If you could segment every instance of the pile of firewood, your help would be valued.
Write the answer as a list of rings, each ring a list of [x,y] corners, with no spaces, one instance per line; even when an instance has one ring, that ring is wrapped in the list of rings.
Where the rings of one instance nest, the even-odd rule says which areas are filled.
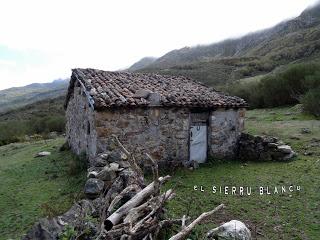
[[[170,227],[175,224],[181,225],[181,231],[169,239],[172,240],[184,239],[192,230],[196,225],[223,207],[223,204],[213,210],[202,214],[187,226],[186,223],[189,219],[185,216],[180,219],[164,219],[164,204],[175,196],[172,188],[162,193],[160,190],[163,184],[170,179],[170,176],[159,177],[158,172],[158,165],[149,154],[146,154],[151,164],[153,175],[153,182],[146,186],[144,180],[142,171],[136,163],[134,156],[122,145],[116,136],[113,136],[115,144],[122,150],[131,167],[121,172],[104,195],[104,206],[101,211],[100,222],[100,229],[97,239],[156,239],[161,229]]]

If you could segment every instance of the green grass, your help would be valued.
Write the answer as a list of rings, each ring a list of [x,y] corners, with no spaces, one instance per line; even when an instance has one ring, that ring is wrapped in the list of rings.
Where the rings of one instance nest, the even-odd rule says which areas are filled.
[[[212,161],[195,171],[183,169],[176,171],[172,179],[165,188],[174,188],[177,195],[168,205],[168,215],[173,218],[180,217],[188,213],[194,218],[203,212],[210,210],[223,202],[228,208],[211,218],[208,222],[197,227],[190,238],[195,239],[201,239],[208,230],[226,221],[237,219],[246,223],[251,229],[254,239],[319,239],[320,229],[320,195],[319,191],[320,175],[320,121],[310,116],[301,114],[298,107],[247,111],[246,131],[255,134],[269,134],[278,137],[286,143],[290,144],[299,155],[294,161],[284,163],[276,162],[267,162],[263,163],[251,162],[246,163],[233,161],[217,162]],[[252,186],[252,192],[251,196],[227,195],[216,193],[212,193],[211,186]],[[275,195],[259,195],[258,186],[281,186],[300,185],[302,191]],[[194,185],[203,186],[205,192],[193,191]],[[301,128],[307,128],[311,129],[311,134],[301,134]],[[305,151],[313,154],[305,156]]]
[[[0,226],[0,239],[19,239],[39,218],[48,216],[51,217],[62,213],[69,209],[75,199],[79,198],[82,190],[85,178],[82,173],[71,176],[69,173],[71,164],[75,158],[69,151],[59,152],[59,147],[64,143],[64,139],[60,138],[54,140],[33,142],[34,143],[22,143],[12,144],[0,147]],[[38,151],[51,151],[51,156],[40,158],[33,158]]]
[[[205,211],[211,210],[222,202],[228,207],[203,224],[198,226],[189,238],[194,239],[201,239],[208,230],[226,221],[237,219],[246,223],[252,231],[254,239],[318,239],[320,231],[319,195],[320,171],[320,121],[309,115],[302,114],[298,105],[294,107],[254,110],[247,112],[246,131],[255,134],[266,134],[276,136],[286,143],[290,144],[299,155],[294,161],[283,163],[275,162],[263,163],[249,162],[245,163],[234,161],[216,162],[212,161],[202,166],[196,171],[181,169],[176,172],[165,188],[174,188],[177,195],[167,206],[168,210],[167,215],[172,218],[181,217],[186,214],[194,218]],[[0,239],[19,238],[41,217],[57,215],[66,211],[72,204],[74,200],[79,198],[84,182],[84,178],[82,174],[70,176],[70,168],[74,163],[74,157],[69,151],[59,152],[58,148],[63,144],[64,140],[59,138],[48,142],[41,141],[30,143],[13,144],[0,147]],[[257,190],[258,186],[288,186],[292,184],[301,186],[301,191],[288,194],[260,196]],[[211,190],[213,185],[218,186],[252,186],[252,196],[226,195],[218,193],[213,194]],[[46,150],[51,151],[53,155],[43,158],[34,158],[35,153]],[[203,186],[205,192],[193,191],[194,185]],[[311,134],[305,134],[301,133],[301,128],[310,128]],[[313,154],[305,157],[304,153]]]

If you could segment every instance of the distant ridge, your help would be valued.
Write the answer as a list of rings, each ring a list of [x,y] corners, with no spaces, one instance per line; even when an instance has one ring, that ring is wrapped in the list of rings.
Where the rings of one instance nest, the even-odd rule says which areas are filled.
[[[57,79],[50,83],[34,83],[27,85],[23,87],[15,87],[3,90],[0,90],[0,113],[1,113],[31,104],[40,101],[47,99],[52,99],[63,96],[65,95],[69,81],[68,79]]]
[[[267,74],[277,68],[294,62],[314,60],[320,59],[320,1],[318,3],[306,9],[296,18],[282,22],[271,28],[251,33],[239,38],[225,40],[214,44],[192,47],[185,47],[181,49],[171,51],[159,58],[147,64],[138,64],[140,61],[131,66],[135,66],[134,71],[149,72],[156,72],[177,75],[184,75],[206,83],[215,86],[227,83],[239,79]]]
[[[132,66],[127,69],[129,71],[135,71],[143,68],[146,67],[151,64],[158,59],[154,57],[145,57],[143,58],[137,62],[132,65]]]

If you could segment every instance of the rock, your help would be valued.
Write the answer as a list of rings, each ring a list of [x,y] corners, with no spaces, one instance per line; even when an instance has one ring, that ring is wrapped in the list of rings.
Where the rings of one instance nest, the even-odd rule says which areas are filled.
[[[110,163],[109,168],[110,170],[117,171],[119,170],[119,166],[120,166],[118,163],[114,162],[112,163]]]
[[[114,180],[117,176],[117,175],[114,169],[111,169],[110,167],[106,167],[100,171],[97,175],[96,177],[101,180],[104,181],[110,181]]]
[[[126,160],[127,158],[127,157],[122,151],[118,150],[115,150],[111,152],[108,159],[109,162],[117,162],[122,160]]]
[[[59,239],[59,235],[63,230],[65,225],[61,225],[56,218],[52,219],[40,219],[40,221],[34,225],[22,239],[25,240],[52,240]]]
[[[249,229],[247,228],[245,224],[237,220],[233,220],[231,221],[226,223],[216,228],[209,231],[207,235],[208,239],[223,240],[251,240],[251,233]]]
[[[291,159],[296,156],[296,153],[292,151],[292,152],[286,155],[281,159],[285,161],[286,161]]]
[[[110,156],[110,152],[105,152],[98,155],[98,156],[104,160],[108,160],[109,156]]]
[[[101,171],[104,167],[97,167],[93,166],[87,169],[88,173],[93,171],[97,172],[97,173]]]
[[[116,163],[118,163],[120,168],[129,168],[130,167],[130,163],[127,161],[119,161]]]
[[[268,145],[267,143],[268,147],[272,148],[276,148],[279,146],[275,143],[268,143]]]
[[[98,156],[92,160],[92,165],[96,167],[103,167],[107,165],[108,163],[108,161],[104,159],[99,156]]]
[[[302,128],[301,131],[302,134],[310,134],[311,132],[312,131],[308,128]]]
[[[99,172],[93,171],[89,172],[88,171],[87,178],[96,178],[98,173]]]
[[[42,157],[51,155],[51,152],[43,151],[44,152],[40,152],[35,155],[35,157]]]
[[[88,198],[93,199],[99,196],[100,194],[103,190],[104,186],[104,182],[102,180],[95,178],[89,178],[86,183],[84,188],[84,192]]]
[[[266,136],[254,136],[247,134],[241,134],[238,144],[238,157],[240,160],[251,161],[274,161],[272,160],[281,161],[285,161],[290,159],[296,155],[294,151],[292,150],[290,146],[286,145],[281,141],[274,137]]]
[[[289,154],[293,152],[290,146],[288,145],[280,145],[282,146],[278,146],[278,150],[282,153],[284,153]]]

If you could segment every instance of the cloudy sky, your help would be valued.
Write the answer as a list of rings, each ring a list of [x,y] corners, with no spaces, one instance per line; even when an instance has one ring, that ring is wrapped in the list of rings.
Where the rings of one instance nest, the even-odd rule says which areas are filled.
[[[283,20],[297,16],[308,6],[312,4],[317,0],[241,0],[106,0],[60,0],[51,1],[47,0],[12,0],[8,1],[0,0],[0,89],[24,85],[35,82],[49,82],[55,79],[69,77],[71,68],[80,67],[88,67],[106,70],[116,70],[127,67],[144,56],[160,56],[171,50],[188,46],[212,43],[230,37],[240,36],[248,32],[269,27]]]

